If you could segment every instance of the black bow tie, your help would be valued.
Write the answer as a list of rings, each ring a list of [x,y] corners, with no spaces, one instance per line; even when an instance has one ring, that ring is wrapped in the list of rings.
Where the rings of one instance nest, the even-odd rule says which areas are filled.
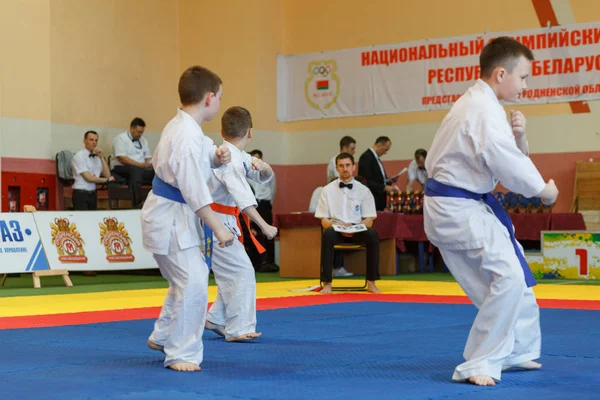
[[[98,155],[94,153],[90,153],[89,156],[90,158],[95,157]]]
[[[339,184],[339,188],[341,189],[345,187],[349,188],[347,189],[351,189],[353,188],[353,184],[351,183],[347,184],[343,182],[340,182]]]
[[[132,138],[132,142],[138,142],[139,140],[139,138]]]

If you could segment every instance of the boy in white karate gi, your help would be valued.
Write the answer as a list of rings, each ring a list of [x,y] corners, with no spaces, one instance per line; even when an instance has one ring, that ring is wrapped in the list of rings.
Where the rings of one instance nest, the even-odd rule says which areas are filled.
[[[165,126],[152,160],[155,173],[152,191],[145,202],[141,215],[143,246],[153,253],[162,275],[169,283],[167,295],[159,317],[148,340],[148,347],[162,351],[166,354],[164,366],[179,371],[198,371],[203,358],[203,345],[202,340],[208,300],[208,270],[201,249],[199,218],[211,228],[222,246],[230,246],[234,239],[233,235],[221,222],[209,205],[213,202],[207,183],[212,168],[228,163],[231,155],[228,148],[216,148],[211,140],[204,135],[200,126],[202,122],[211,120],[219,110],[222,93],[222,81],[216,74],[203,67],[195,66],[187,69],[181,76],[178,87],[181,104],[176,116]]]
[[[240,217],[244,219],[250,232],[248,217],[257,224],[268,239],[274,238],[278,230],[265,222],[256,209],[257,202],[246,178],[262,184],[270,181],[273,176],[273,171],[269,165],[261,160],[250,156],[244,150],[252,137],[252,120],[249,111],[242,107],[236,106],[228,109],[222,117],[222,128],[221,133],[224,140],[223,146],[229,149],[231,156],[231,162],[212,171],[212,176],[209,184],[214,202],[211,207],[218,215],[222,223],[230,229],[240,240],[235,240],[232,246],[225,248],[213,248],[211,259],[212,267],[219,290],[217,297],[209,311],[205,327],[226,338],[227,341],[241,341],[257,339],[261,334],[256,332],[256,293],[255,270],[244,248]],[[266,251],[252,235],[250,236],[260,253]]]
[[[453,377],[454,381],[465,381],[478,385],[493,385],[500,380],[502,370],[517,368],[524,369],[537,369],[542,365],[533,361],[541,356],[541,337],[538,306],[532,290],[535,280],[524,258],[522,247],[516,242],[511,219],[491,193],[499,181],[510,190],[528,197],[540,197],[545,204],[555,203],[558,191],[552,179],[546,183],[528,156],[528,144],[525,133],[525,118],[521,112],[510,110],[510,122],[499,100],[514,101],[526,87],[526,79],[530,73],[533,54],[527,47],[508,37],[499,37],[487,44],[480,55],[481,77],[454,105],[440,126],[426,160],[426,168],[430,176],[426,184],[424,207],[425,231],[431,242],[438,247],[447,266],[457,281],[479,311],[471,329],[463,355],[466,361],[456,367]]]

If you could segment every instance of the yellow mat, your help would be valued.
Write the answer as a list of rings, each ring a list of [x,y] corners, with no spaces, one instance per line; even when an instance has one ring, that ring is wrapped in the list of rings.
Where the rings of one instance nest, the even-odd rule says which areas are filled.
[[[166,294],[166,289],[145,289],[143,290],[129,290],[91,293],[12,297],[0,298],[0,317],[10,317],[112,310],[161,306]],[[457,296],[465,296],[456,282],[388,281],[378,281],[377,286],[386,294]],[[563,285],[546,284],[533,287],[538,299],[574,300],[600,300],[600,288],[595,286]],[[257,298],[270,298],[296,296],[322,296],[314,292],[291,292],[290,290],[302,289],[315,285],[315,279],[314,280],[292,281],[261,283],[257,283]],[[216,286],[210,286],[209,291],[209,301],[213,301],[217,292]],[[376,296],[361,291],[366,296]]]

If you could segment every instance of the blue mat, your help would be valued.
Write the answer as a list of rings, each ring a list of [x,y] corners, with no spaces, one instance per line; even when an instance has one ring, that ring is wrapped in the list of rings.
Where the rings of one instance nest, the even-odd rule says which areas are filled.
[[[595,348],[595,334],[600,331],[600,311],[542,309],[543,349],[543,369],[539,371],[505,373],[501,383],[491,389],[450,382],[454,367],[462,361],[462,350],[476,311],[471,305],[454,305],[364,302],[335,304],[258,312],[259,327],[264,336],[253,343],[228,343],[211,332],[205,333],[205,360],[200,373],[179,373],[162,368],[163,359],[160,353],[147,349],[145,343],[153,325],[153,320],[108,323],[63,327],[0,331],[0,390],[5,398],[40,399],[287,399],[532,399],[600,399],[600,349]]]

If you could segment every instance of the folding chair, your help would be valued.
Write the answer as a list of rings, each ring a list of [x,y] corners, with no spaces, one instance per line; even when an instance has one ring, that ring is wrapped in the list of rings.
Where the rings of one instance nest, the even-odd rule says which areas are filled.
[[[117,210],[122,208],[118,205],[120,200],[133,202],[132,194],[129,186],[114,182],[112,182],[107,184],[108,200],[110,210]]]
[[[366,245],[359,244],[345,243],[339,244],[334,244],[334,251],[344,251],[342,252],[351,251],[365,251],[365,260],[366,258]],[[366,291],[367,285],[367,275],[365,270],[365,280],[363,286],[348,286],[334,287],[332,282],[332,291]],[[323,271],[323,265],[321,265],[321,274]],[[323,283],[321,280],[320,284],[322,289]],[[323,231],[321,228],[321,232]]]
[[[66,150],[62,150],[55,155],[56,176],[58,181],[62,186],[61,194],[64,202],[64,188],[73,186],[74,180],[72,174],[72,168],[71,163],[73,155],[72,151]],[[74,209],[71,205],[70,210]]]

